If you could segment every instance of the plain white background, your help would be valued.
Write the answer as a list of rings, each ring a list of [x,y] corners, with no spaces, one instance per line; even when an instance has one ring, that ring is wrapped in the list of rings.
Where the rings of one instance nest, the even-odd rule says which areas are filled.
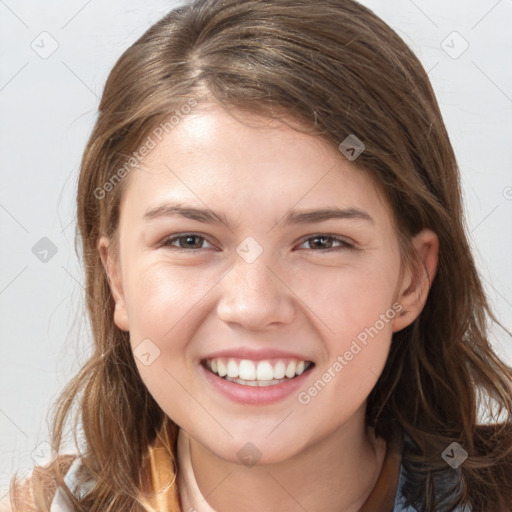
[[[96,117],[97,107],[108,72],[122,52],[176,3],[171,1],[95,0],[46,1],[0,0],[0,433],[0,496],[6,492],[8,479],[16,469],[29,470],[37,461],[38,453],[48,448],[47,410],[63,386],[86,359],[89,341],[83,306],[83,274],[74,247],[76,181],[81,154]],[[512,67],[509,59],[512,52],[512,0],[380,0],[365,0],[361,2],[374,10],[404,38],[429,72],[461,168],[468,230],[481,275],[498,319],[512,331],[512,274],[510,264],[512,249]],[[498,329],[492,338],[497,351],[510,363],[512,359],[512,342]],[[47,262],[37,258],[38,243],[47,245]],[[40,241],[44,236],[51,241],[51,246]]]

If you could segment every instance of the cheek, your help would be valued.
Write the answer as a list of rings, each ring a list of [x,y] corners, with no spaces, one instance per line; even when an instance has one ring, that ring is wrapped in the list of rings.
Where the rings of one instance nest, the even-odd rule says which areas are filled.
[[[332,411],[331,421],[335,424],[337,420],[337,414],[346,414],[353,411],[362,404],[374,386],[386,362],[392,337],[393,320],[402,307],[394,302],[398,263],[393,261],[383,261],[378,264],[374,261],[372,265],[340,269],[330,272],[319,272],[302,283],[301,293],[308,298],[303,300],[313,310],[317,317],[316,324],[322,333],[325,352],[318,365],[318,379],[313,387],[304,389],[301,403],[305,404],[314,399],[318,411],[327,410]]]
[[[400,312],[401,306],[394,302],[395,281],[388,276],[393,274],[393,268],[388,272],[350,272],[345,275],[341,272],[317,282],[323,285],[323,293],[310,297],[313,305],[324,304],[319,313],[323,339],[325,353],[316,368],[316,379],[300,390],[297,399],[311,417],[321,418],[322,428],[334,429],[361,407],[375,385],[385,365],[391,344],[393,320]]]
[[[166,262],[158,261],[138,266],[126,267],[131,278],[125,290],[125,297],[130,327],[130,339],[136,363],[142,379],[151,394],[168,415],[175,417],[187,416],[191,405],[184,397],[184,387],[194,395],[198,395],[200,391],[192,389],[191,376],[195,374],[197,361],[192,357],[190,344],[204,320],[204,305],[209,293],[218,281],[220,277],[211,270],[202,270],[197,267],[173,266]]]
[[[341,349],[347,341],[357,337],[359,333],[373,326],[376,322],[379,329],[391,333],[391,321],[395,314],[393,309],[397,270],[393,265],[373,265],[369,268],[358,268],[352,267],[324,270],[315,272],[310,270],[297,288],[297,294],[317,319],[323,326],[322,330],[326,332],[330,338],[337,339]],[[385,327],[380,320],[387,313]]]
[[[175,331],[181,331],[187,327],[193,327],[190,316],[215,282],[211,273],[202,272],[196,268],[174,267],[158,262],[138,269],[134,267],[129,280],[130,285],[125,291],[126,306],[130,323],[130,332],[141,336],[161,339],[169,337],[176,338]]]
[[[142,380],[152,396],[169,417],[181,419],[196,415],[201,415],[201,411],[194,411],[195,403],[189,396],[198,396],[199,391],[192,388],[189,377],[194,373],[194,360],[188,356],[188,344],[201,322],[197,315],[201,307],[201,300],[214,283],[211,277],[204,275],[197,269],[172,267],[158,262],[137,269],[132,266],[130,275],[135,276],[125,290],[125,296],[130,326],[130,338],[136,364]],[[184,389],[188,390],[191,394],[185,393]]]

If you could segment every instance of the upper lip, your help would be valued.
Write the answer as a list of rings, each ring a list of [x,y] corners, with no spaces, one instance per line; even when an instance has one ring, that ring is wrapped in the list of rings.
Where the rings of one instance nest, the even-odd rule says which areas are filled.
[[[299,361],[313,361],[307,357],[291,352],[274,349],[262,349],[258,350],[246,347],[239,347],[237,348],[220,350],[209,354],[203,358],[206,359],[229,358],[244,359],[258,361],[262,360],[284,358],[282,359],[295,359]]]

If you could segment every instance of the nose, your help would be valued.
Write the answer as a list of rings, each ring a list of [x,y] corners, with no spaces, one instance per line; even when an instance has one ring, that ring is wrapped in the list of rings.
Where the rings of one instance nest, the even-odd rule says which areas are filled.
[[[269,267],[267,259],[262,256],[250,264],[239,258],[221,282],[222,294],[217,307],[217,314],[219,319],[229,324],[237,324],[247,329],[257,331],[273,326],[290,323],[293,319],[295,312],[293,294],[283,273]]]

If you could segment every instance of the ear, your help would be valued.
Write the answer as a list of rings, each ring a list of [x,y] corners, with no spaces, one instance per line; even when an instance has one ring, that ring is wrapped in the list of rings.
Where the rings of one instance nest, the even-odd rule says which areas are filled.
[[[107,275],[108,282],[115,302],[114,321],[118,328],[125,331],[129,330],[128,316],[124,296],[122,282],[122,276],[118,254],[113,254],[113,249],[107,236],[103,235],[99,238],[98,246],[98,250]]]
[[[436,273],[438,260],[439,242],[437,235],[433,231],[424,229],[412,239],[412,243],[418,255],[418,260],[413,264],[414,268],[407,268],[403,274],[397,298],[397,302],[401,304],[402,308],[400,314],[396,316],[393,325],[393,332],[397,332],[409,325],[419,316],[426,302],[430,288]]]

